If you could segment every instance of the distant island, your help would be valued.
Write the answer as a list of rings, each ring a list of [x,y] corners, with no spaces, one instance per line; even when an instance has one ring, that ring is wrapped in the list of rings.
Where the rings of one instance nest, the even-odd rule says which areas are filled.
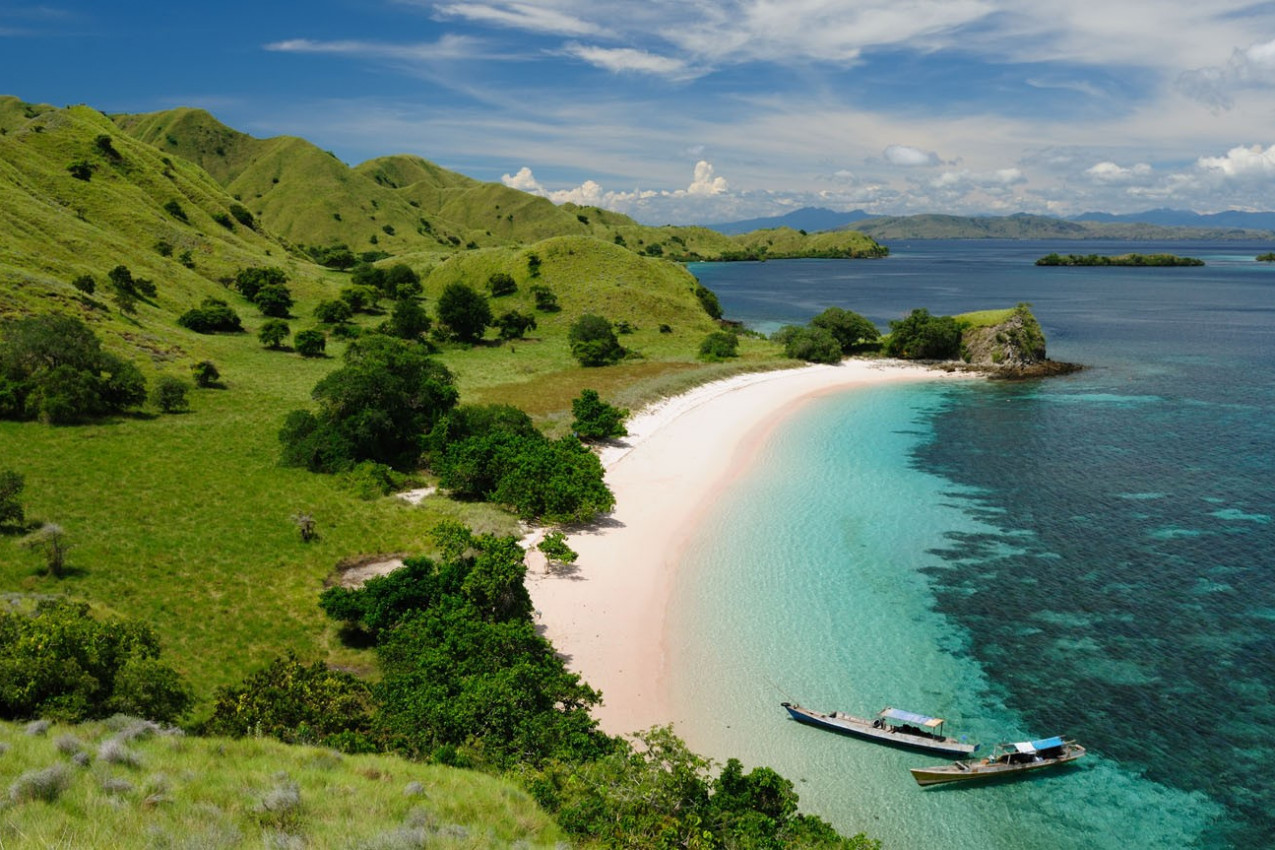
[[[1275,252],[1269,252],[1258,255],[1256,258],[1256,261],[1261,262],[1275,262]]]
[[[856,231],[883,243],[907,240],[955,239],[1156,241],[1250,241],[1269,242],[1275,239],[1275,233],[1269,230],[1224,226],[1166,226],[1118,221],[1076,221],[1037,215],[1023,214],[978,217],[930,214],[857,219],[843,228]]]
[[[1036,260],[1035,266],[1114,266],[1149,267],[1202,266],[1206,264],[1197,258],[1179,256],[1171,254],[1143,254],[1133,253],[1111,256],[1091,254],[1085,255],[1068,254],[1064,256],[1054,252]]]

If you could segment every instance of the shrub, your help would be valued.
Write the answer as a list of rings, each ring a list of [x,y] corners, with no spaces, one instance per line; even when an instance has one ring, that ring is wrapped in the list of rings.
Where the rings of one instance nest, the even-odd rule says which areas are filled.
[[[773,334],[771,339],[784,345],[785,356],[810,362],[827,363],[837,363],[843,358],[840,344],[832,334],[822,328],[804,327],[790,325],[782,328]]]
[[[287,286],[280,284],[268,284],[261,287],[252,299],[263,315],[279,318],[287,318],[293,301],[290,291]]]
[[[258,340],[265,346],[271,349],[279,349],[291,333],[289,325],[281,319],[270,319],[263,323],[258,332]]]
[[[700,358],[709,361],[719,361],[737,356],[738,350],[738,337],[734,334],[724,331],[716,331],[707,335],[700,345],[699,352]]]
[[[581,438],[586,440],[607,439],[628,435],[623,423],[629,412],[613,406],[601,400],[597,391],[592,389],[584,389],[579,397],[572,401],[573,422],[572,429]]]
[[[158,254],[164,257],[171,257],[174,250],[174,247],[171,242],[161,239],[155,243],[154,248]]]
[[[397,298],[409,298],[421,294],[421,276],[408,265],[400,263],[392,266],[386,271],[382,289],[388,297]]]
[[[561,310],[556,294],[546,287],[541,285],[533,285],[529,290],[533,295],[535,302],[535,308],[542,312],[557,312]]]
[[[832,307],[825,310],[811,320],[811,325],[826,330],[836,338],[844,354],[852,354],[876,349],[879,345],[880,333],[874,324],[864,316],[838,307]]]
[[[22,774],[10,785],[8,790],[10,800],[17,803],[32,801],[54,802],[72,785],[72,775],[65,765],[59,763],[43,769],[28,771]]]
[[[209,297],[203,300],[200,307],[189,310],[178,317],[178,324],[197,333],[209,334],[219,332],[242,332],[241,319],[225,301]]]
[[[229,230],[234,230],[234,224],[230,216],[224,212],[217,212],[212,214],[212,219],[218,224]]]
[[[255,230],[255,221],[251,212],[246,208],[240,204],[236,203],[231,205],[229,209],[231,215],[244,226]]]
[[[96,287],[96,283],[92,275],[85,274],[78,276],[72,280],[72,285],[78,290],[86,295],[92,295],[95,291]]]
[[[164,413],[175,413],[189,410],[188,391],[189,385],[184,381],[173,376],[162,376],[157,381],[152,391],[151,398],[153,403]]]
[[[551,530],[537,546],[538,550],[542,552],[551,563],[564,564],[574,563],[579,555],[567,545],[564,532]]]
[[[297,352],[304,357],[311,358],[323,356],[326,348],[326,337],[321,331],[313,329],[298,331],[294,338],[294,346]]]
[[[522,314],[515,310],[503,314],[495,321],[501,340],[510,340],[523,338],[529,330],[533,330],[538,326],[533,316]]]
[[[582,366],[593,367],[608,365],[618,362],[626,353],[618,341],[609,322],[598,316],[590,314],[583,314],[572,324],[568,336],[572,353]]]
[[[37,419],[50,424],[69,424],[86,418],[119,412],[142,404],[146,398],[146,382],[136,366],[102,350],[100,340],[81,320],[68,316],[48,314],[8,321],[0,329],[0,419]]]
[[[352,282],[357,286],[367,287],[386,292],[386,294],[392,295],[392,292],[388,290],[386,282],[387,275],[386,271],[373,265],[369,262],[362,262],[352,268],[351,273]]]
[[[67,171],[75,178],[86,182],[90,181],[96,166],[87,160],[82,159],[74,161],[67,165]]]
[[[159,661],[160,646],[152,630],[144,624],[112,617],[96,620],[90,616],[88,605],[64,600],[41,601],[32,614],[11,610],[0,611],[0,711],[0,718],[15,720],[40,716],[73,722],[104,718],[124,710],[169,723],[188,710],[193,698],[174,670]]]
[[[206,388],[214,386],[220,377],[219,371],[213,362],[208,360],[203,360],[192,365],[191,368],[196,386],[200,388]]]
[[[707,314],[712,318],[717,320],[722,318],[722,310],[717,295],[704,286],[697,284],[694,291],[696,297]]]
[[[951,359],[959,356],[962,333],[957,321],[951,316],[933,316],[924,308],[915,309],[904,319],[890,321],[891,332],[885,342],[885,352],[891,356],[909,359]]]
[[[500,297],[512,294],[517,292],[517,285],[512,276],[502,272],[492,274],[488,280],[488,287],[490,292],[493,297]]]
[[[246,267],[238,270],[235,275],[234,286],[241,295],[250,301],[254,301],[258,293],[263,287],[271,285],[285,285],[288,281],[288,276],[283,269],[276,267]]]
[[[21,526],[25,519],[24,509],[20,500],[25,484],[25,478],[21,473],[11,470],[0,470],[0,529],[9,526]]]
[[[486,297],[463,283],[454,282],[447,285],[439,297],[437,305],[437,315],[441,324],[445,325],[458,340],[465,342],[473,342],[482,337],[485,330],[492,322],[492,314]]]
[[[348,307],[352,313],[364,312],[375,306],[380,295],[379,291],[371,287],[363,286],[352,286],[341,289],[339,297]]]
[[[315,320],[327,324],[337,324],[349,321],[353,315],[350,307],[344,300],[326,300],[320,302],[316,307],[314,313]]]

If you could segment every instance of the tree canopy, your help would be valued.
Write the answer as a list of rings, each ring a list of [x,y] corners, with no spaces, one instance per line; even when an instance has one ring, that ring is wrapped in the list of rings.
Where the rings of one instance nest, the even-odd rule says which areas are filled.
[[[580,397],[572,401],[573,422],[572,429],[580,438],[588,440],[607,439],[624,436],[628,433],[623,423],[629,412],[611,405],[601,399],[597,391],[592,389],[583,389]]]
[[[458,394],[451,371],[431,357],[422,345],[374,333],[350,343],[345,354],[345,365],[318,381],[311,395],[318,404],[318,411],[297,410],[289,414],[280,433],[284,463],[323,472],[335,472],[347,469],[362,461],[371,460],[401,470],[414,468],[422,452],[422,439],[456,403]]]
[[[50,424],[67,424],[140,406],[147,398],[145,379],[135,365],[103,350],[99,339],[82,320],[68,316],[49,314],[10,321],[0,327],[0,419],[38,419]]]
[[[885,350],[890,356],[911,359],[939,360],[957,358],[960,353],[962,331],[956,320],[950,316],[933,316],[925,308],[917,308],[902,320],[892,320],[890,324],[891,332],[885,343]]]
[[[436,309],[439,322],[447,327],[458,340],[465,342],[472,342],[481,338],[487,327],[492,324],[493,317],[486,297],[463,283],[453,282],[447,286],[439,296]]]
[[[837,307],[830,307],[812,319],[810,324],[814,327],[821,328],[832,334],[839,344],[843,353],[848,355],[876,349],[879,345],[880,333],[876,326],[868,319],[860,314]]]
[[[593,367],[614,364],[624,357],[626,352],[619,342],[609,322],[602,317],[592,314],[582,314],[572,325],[568,333],[570,347],[573,355],[582,366]]]

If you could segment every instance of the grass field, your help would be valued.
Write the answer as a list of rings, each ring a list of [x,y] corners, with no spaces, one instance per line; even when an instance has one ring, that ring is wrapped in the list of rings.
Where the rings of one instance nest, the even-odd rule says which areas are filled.
[[[264,739],[191,738],[163,733],[140,721],[116,720],[75,726],[0,723],[0,808],[0,847],[49,848],[238,848],[253,847],[362,848],[434,847],[445,848],[560,847],[561,832],[526,793],[508,781],[461,769],[417,764],[386,756],[352,756]]]

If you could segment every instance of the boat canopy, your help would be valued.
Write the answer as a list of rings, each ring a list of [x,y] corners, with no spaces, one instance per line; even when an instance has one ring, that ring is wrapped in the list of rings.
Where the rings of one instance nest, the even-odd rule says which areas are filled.
[[[945,723],[943,719],[930,717],[894,708],[887,708],[880,713],[880,717],[929,728],[936,728]]]
[[[1055,737],[1027,742],[1021,742],[1008,745],[1015,751],[1021,753],[1033,754],[1041,750],[1062,747],[1064,743],[1061,737],[1055,736]]]

